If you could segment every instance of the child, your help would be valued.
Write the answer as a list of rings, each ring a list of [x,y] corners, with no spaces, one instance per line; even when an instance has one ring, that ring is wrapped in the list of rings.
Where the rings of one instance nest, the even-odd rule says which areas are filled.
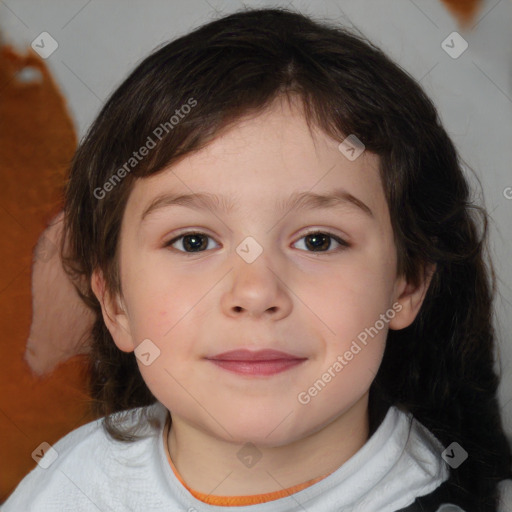
[[[65,218],[67,234],[61,253],[81,296],[97,315],[92,334],[91,389],[100,419],[76,429],[54,445],[4,504],[3,511],[312,511],[505,511],[512,461],[496,397],[498,378],[492,366],[495,344],[491,322],[494,275],[484,261],[486,211],[472,204],[456,150],[439,121],[437,112],[418,84],[372,44],[346,31],[281,8],[241,11],[206,25],[166,45],[144,60],[109,99],[75,155],[66,192]],[[483,232],[479,234],[474,211],[482,215]]]

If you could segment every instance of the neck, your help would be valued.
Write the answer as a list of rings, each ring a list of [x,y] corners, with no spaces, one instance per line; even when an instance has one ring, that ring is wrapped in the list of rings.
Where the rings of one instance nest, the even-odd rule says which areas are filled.
[[[255,464],[248,467],[240,463],[238,456],[241,446],[210,435],[173,414],[167,440],[170,458],[184,482],[194,491],[221,496],[253,495],[278,491],[328,475],[337,469],[357,452],[367,442],[369,435],[368,393],[349,409],[319,430],[290,444],[273,447],[255,447],[254,452],[261,456]]]

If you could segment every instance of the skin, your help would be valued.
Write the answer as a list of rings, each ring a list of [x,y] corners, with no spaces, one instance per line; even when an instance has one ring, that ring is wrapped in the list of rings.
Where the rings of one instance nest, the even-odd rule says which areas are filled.
[[[411,324],[418,312],[429,283],[423,281],[417,288],[396,273],[396,252],[387,204],[378,172],[378,157],[367,151],[351,162],[338,149],[339,142],[318,130],[310,131],[298,104],[276,101],[270,108],[224,132],[202,150],[188,156],[157,175],[137,181],[126,205],[120,236],[120,271],[123,297],[109,297],[101,272],[95,271],[90,282],[102,305],[104,319],[119,350],[131,352],[145,339],[151,339],[161,353],[148,367],[137,360],[142,376],[153,394],[171,411],[172,425],[167,440],[171,459],[187,485],[197,491],[219,495],[245,495],[276,491],[331,473],[356,453],[368,440],[368,391],[381,363],[388,328],[401,329]],[[308,358],[292,369],[269,377],[244,377],[219,368],[204,357],[239,348],[273,348]],[[321,210],[278,211],[274,203],[297,191],[328,192],[341,186],[372,209],[373,217],[352,206]],[[192,209],[174,205],[154,211],[139,228],[140,218],[147,205],[162,191],[187,193],[205,191],[225,195],[238,203],[231,212]],[[298,393],[306,391],[348,350],[353,340],[399,302],[401,309],[307,405],[297,401]],[[312,228],[341,237],[351,245],[338,252],[339,243],[328,238],[323,249],[315,251],[304,237]],[[207,234],[202,252],[193,252],[183,238],[166,248],[164,243],[179,236],[184,229]],[[235,250],[248,235],[254,238],[264,251],[249,265]],[[261,457],[253,467],[246,467],[236,455],[248,441]]]
[[[35,375],[39,377],[52,371],[61,363],[78,354],[84,354],[89,351],[88,336],[94,322],[94,314],[85,305],[76,292],[62,265],[58,250],[62,236],[63,220],[62,211],[51,221],[49,226],[41,235],[34,253],[32,272],[32,320],[24,358]]]

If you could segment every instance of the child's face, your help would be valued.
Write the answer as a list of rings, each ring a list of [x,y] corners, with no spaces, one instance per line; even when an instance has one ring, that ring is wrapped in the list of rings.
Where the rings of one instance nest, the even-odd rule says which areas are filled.
[[[125,308],[110,311],[113,322],[105,319],[118,347],[129,352],[148,338],[161,352],[149,366],[137,360],[142,375],[153,394],[175,415],[187,423],[226,441],[240,443],[251,441],[264,447],[296,441],[318,430],[355,407],[366,414],[368,391],[381,362],[388,328],[401,328],[411,323],[419,307],[422,290],[411,291],[404,280],[396,276],[396,253],[388,210],[378,171],[378,157],[366,151],[352,162],[337,149],[339,142],[318,131],[314,142],[302,114],[284,103],[233,128],[202,150],[157,175],[137,181],[126,206],[120,239],[120,272]],[[306,358],[302,363],[274,375],[243,376],[220,367],[206,358],[243,347],[252,350],[275,349]],[[228,212],[175,205],[155,209],[141,222],[143,211],[160,194],[187,194],[200,192],[223,196],[235,206]],[[347,200],[327,208],[280,209],[276,205],[301,192],[329,194],[341,188],[369,207],[371,214]],[[309,231],[328,232],[351,245],[343,248],[335,239],[306,237]],[[171,248],[164,245],[184,232],[204,233],[210,238],[178,239]],[[148,345],[146,359],[155,357],[156,349]],[[245,255],[253,256],[261,246],[262,253],[249,263]],[[371,330],[363,344],[365,328]]]

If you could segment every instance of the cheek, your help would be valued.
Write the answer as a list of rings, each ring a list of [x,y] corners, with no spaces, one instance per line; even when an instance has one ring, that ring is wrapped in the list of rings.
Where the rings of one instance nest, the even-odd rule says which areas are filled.
[[[305,297],[310,297],[308,304],[324,322],[330,337],[335,337],[342,343],[349,338],[354,338],[363,330],[372,326],[391,306],[393,287],[393,277],[385,256],[381,258],[369,257],[354,258],[347,266],[340,266],[330,273],[328,279],[324,279],[321,287],[312,285],[303,291]]]
[[[146,336],[152,335],[158,339],[167,338],[171,333],[170,329],[174,329],[194,310],[211,285],[200,277],[198,273],[184,275],[179,270],[173,269],[160,258],[156,258],[152,261],[145,260],[133,265],[127,272],[126,281],[126,295],[132,299],[129,305],[131,319],[139,335]]]
[[[211,309],[207,295],[214,279],[207,279],[198,273],[185,276],[177,272],[167,278],[163,278],[159,268],[153,265],[144,281],[132,281],[132,302],[130,306],[130,322],[132,333],[139,342],[146,338],[152,340],[161,352],[153,367],[142,367],[144,378],[147,373],[149,379],[158,378],[158,371],[164,371],[162,377],[165,381],[171,377],[164,370],[169,370],[180,382],[185,377],[189,378],[190,369],[187,364],[200,356],[198,349],[201,339],[199,326],[208,321],[207,315]]]
[[[331,354],[322,369],[322,373],[317,374],[301,387],[301,392],[297,394],[296,401],[308,411],[309,417],[327,418],[334,419],[342,412],[348,410],[366,394],[375,378],[381,363],[385,345],[381,340],[376,338],[365,346],[359,343],[359,349],[349,343],[350,347],[345,347],[351,354],[349,361],[345,350]]]

